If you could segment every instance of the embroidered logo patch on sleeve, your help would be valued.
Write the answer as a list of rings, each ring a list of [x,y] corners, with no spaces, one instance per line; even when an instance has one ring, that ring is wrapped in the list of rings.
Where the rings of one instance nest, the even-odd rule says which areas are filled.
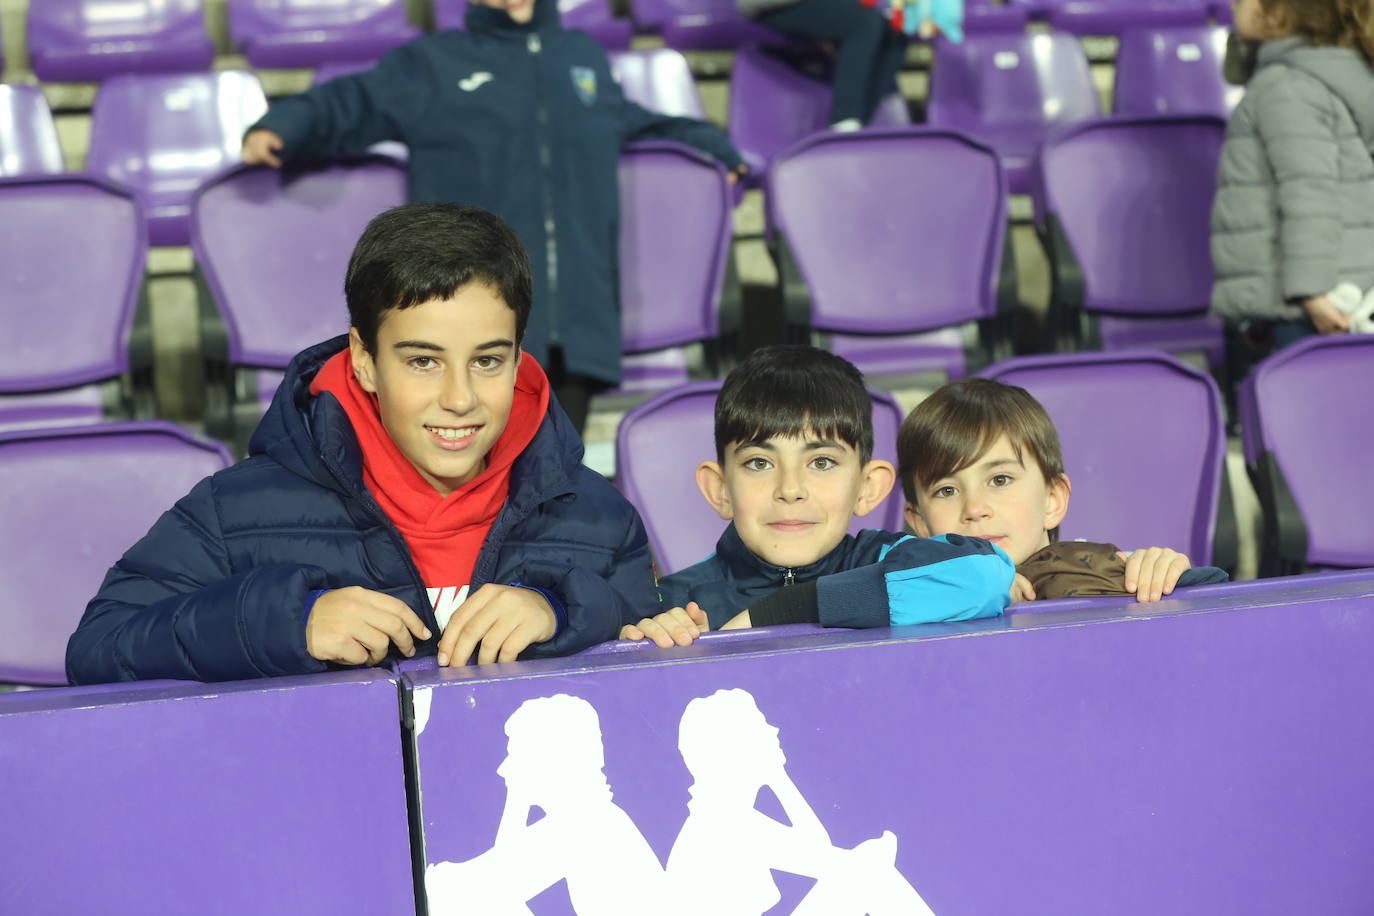
[[[596,101],[597,89],[596,73],[592,68],[581,66],[573,66],[570,70],[573,86],[581,101],[588,106],[594,105]]]

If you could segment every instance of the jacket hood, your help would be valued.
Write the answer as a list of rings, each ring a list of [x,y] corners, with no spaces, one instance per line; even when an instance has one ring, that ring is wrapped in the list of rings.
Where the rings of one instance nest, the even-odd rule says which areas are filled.
[[[1353,48],[1329,46],[1313,47],[1304,37],[1292,37],[1264,43],[1260,48],[1258,62],[1260,67],[1278,63],[1303,71],[1322,83],[1348,106],[1366,145],[1374,149],[1374,70],[1359,51]]]
[[[264,454],[297,475],[330,489],[355,495],[363,489],[361,449],[351,423],[338,399],[326,392],[316,397],[309,392],[311,383],[323,364],[349,344],[345,334],[302,351],[292,359],[267,411],[251,438],[248,455]],[[582,464],[583,446],[579,435],[555,399],[550,397],[547,410],[534,438],[512,465],[508,505],[524,510],[570,486],[572,478]]]
[[[472,2],[468,3],[465,15],[465,26],[468,32],[523,39],[526,34],[544,32],[561,28],[561,20],[557,0],[535,0],[533,16],[528,23],[518,24],[504,10]]]

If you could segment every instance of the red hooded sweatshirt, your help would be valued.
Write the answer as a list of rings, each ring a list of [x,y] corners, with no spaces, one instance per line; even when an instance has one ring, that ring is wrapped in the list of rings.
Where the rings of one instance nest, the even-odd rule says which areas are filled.
[[[507,425],[487,455],[484,469],[475,478],[443,497],[426,481],[391,439],[381,422],[376,395],[365,391],[354,376],[347,348],[326,362],[309,387],[312,395],[330,392],[344,408],[361,446],[363,482],[391,521],[402,533],[424,583],[441,630],[466,597],[478,554],[508,495],[511,466],[534,437],[546,413],[550,395],[546,374],[534,358],[523,352],[518,369],[513,402]]]

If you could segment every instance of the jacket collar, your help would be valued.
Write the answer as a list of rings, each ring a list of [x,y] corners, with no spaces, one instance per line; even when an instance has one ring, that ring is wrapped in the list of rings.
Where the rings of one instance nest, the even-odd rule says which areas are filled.
[[[535,0],[534,12],[530,22],[522,24],[515,23],[504,10],[475,3],[469,1],[465,15],[465,28],[470,33],[487,35],[500,38],[524,40],[530,33],[544,33],[560,29],[561,23],[557,0]]]
[[[845,560],[854,545],[854,538],[849,534],[826,555],[813,563],[800,567],[784,567],[773,564],[758,556],[743,543],[734,524],[730,523],[716,544],[716,555],[725,567],[729,578],[740,587],[767,586],[773,587],[788,584],[789,572],[793,581],[804,582],[844,569]]]

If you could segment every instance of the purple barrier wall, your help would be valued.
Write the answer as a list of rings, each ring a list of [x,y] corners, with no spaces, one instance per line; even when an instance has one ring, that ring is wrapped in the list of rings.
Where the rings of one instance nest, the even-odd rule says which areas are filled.
[[[1374,677],[1374,582],[1350,580],[1242,588],[1204,600],[1017,614],[988,626],[975,623],[725,641],[692,647],[410,674],[430,913],[814,913],[1003,914],[1367,914],[1374,893]]]
[[[118,913],[161,914],[400,914],[414,910],[396,680],[375,670],[209,686],[126,685],[101,691],[59,689],[5,695],[0,711],[0,914]]]

